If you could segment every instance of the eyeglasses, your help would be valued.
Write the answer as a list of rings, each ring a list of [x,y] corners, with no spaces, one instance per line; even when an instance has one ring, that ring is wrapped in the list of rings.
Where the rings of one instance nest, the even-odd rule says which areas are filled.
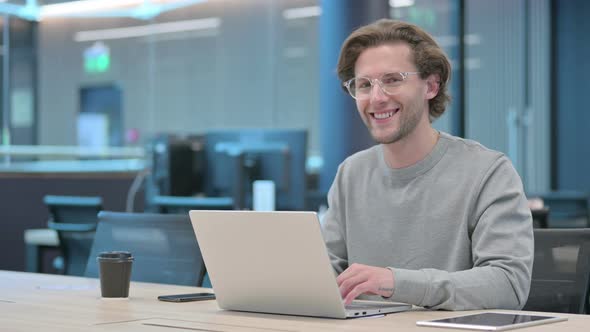
[[[394,72],[384,74],[379,78],[372,79],[365,77],[359,77],[353,78],[344,83],[345,86],[352,97],[357,100],[362,100],[369,99],[373,86],[376,83],[386,95],[394,95],[399,92],[400,87],[408,76],[418,74],[421,72]]]

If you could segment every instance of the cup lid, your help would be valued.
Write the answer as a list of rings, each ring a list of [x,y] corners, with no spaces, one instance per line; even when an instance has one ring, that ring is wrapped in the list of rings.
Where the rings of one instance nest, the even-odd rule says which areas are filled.
[[[111,251],[109,252],[103,252],[99,253],[97,259],[116,260],[129,260],[134,258],[130,252],[122,251]]]

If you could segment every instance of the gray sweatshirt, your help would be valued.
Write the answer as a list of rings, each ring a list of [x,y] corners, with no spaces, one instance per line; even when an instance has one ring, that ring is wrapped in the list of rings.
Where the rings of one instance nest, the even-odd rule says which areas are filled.
[[[530,286],[534,247],[531,214],[524,194],[521,180],[508,158],[498,152],[487,149],[478,143],[442,133],[432,153],[417,163],[404,169],[390,169],[384,161],[382,146],[378,145],[350,156],[340,166],[328,196],[329,208],[323,219],[323,234],[334,270],[339,274],[353,263],[391,268],[394,274],[395,286],[391,301],[403,302],[434,309],[461,310],[492,308],[501,309],[521,309],[526,302]]]

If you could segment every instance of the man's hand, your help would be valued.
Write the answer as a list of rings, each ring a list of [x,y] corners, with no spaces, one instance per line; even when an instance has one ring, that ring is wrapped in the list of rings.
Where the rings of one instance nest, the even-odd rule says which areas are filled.
[[[392,271],[386,268],[364,265],[354,263],[337,277],[337,282],[345,305],[349,304],[361,294],[367,294],[380,295],[384,297],[389,297],[393,294],[394,286],[394,279]]]

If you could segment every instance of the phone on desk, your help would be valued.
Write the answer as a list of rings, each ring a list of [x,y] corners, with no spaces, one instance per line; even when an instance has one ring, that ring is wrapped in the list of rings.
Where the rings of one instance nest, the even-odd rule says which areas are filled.
[[[188,302],[192,301],[215,300],[215,294],[211,293],[192,293],[190,294],[182,294],[168,295],[164,295],[158,296],[158,300],[162,301],[173,302]]]

